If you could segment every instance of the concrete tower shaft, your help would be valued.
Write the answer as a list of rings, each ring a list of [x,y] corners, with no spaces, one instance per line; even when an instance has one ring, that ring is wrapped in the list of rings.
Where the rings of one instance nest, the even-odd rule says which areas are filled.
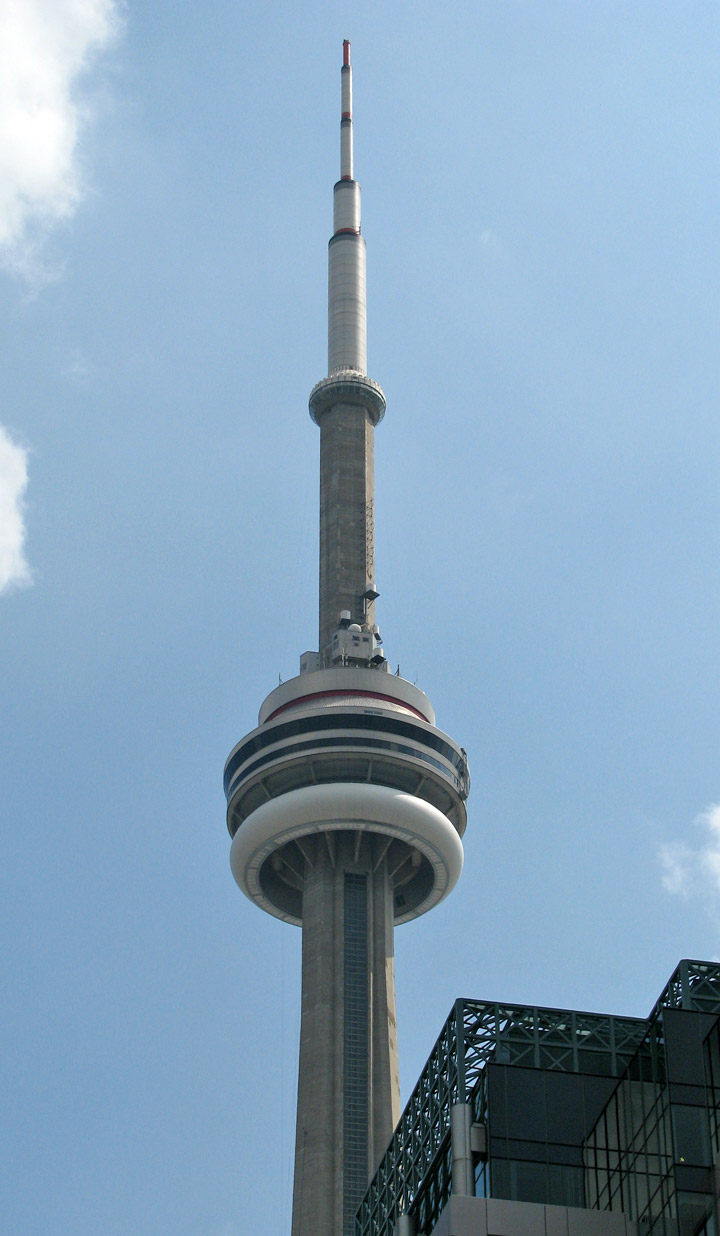
[[[310,411],[321,432],[320,461],[320,539],[319,654],[321,667],[334,663],[332,642],[343,615],[369,633],[375,628],[374,493],[374,428],[385,412],[385,400],[381,388],[367,376],[366,247],[361,231],[360,187],[353,177],[352,71],[350,62],[350,44],[344,43],[341,76],[341,141],[340,178],[334,187],[333,234],[329,243],[328,278],[328,377],[316,385],[310,396]]]
[[[303,974],[292,1236],[353,1236],[355,1212],[400,1116],[400,1098],[395,999],[393,926],[393,886],[385,840],[374,834],[345,830],[334,833],[328,846],[328,835],[308,838],[303,901]]]
[[[373,430],[386,410],[383,392],[366,374],[365,246],[360,231],[360,190],[353,177],[352,88],[349,46],[344,43],[342,72],[341,175],[334,191],[334,226],[329,259],[329,373],[310,393],[310,413],[320,428],[320,651],[301,654],[300,675],[274,688],[261,707],[257,726],[236,745],[226,762],[224,783],[233,875],[243,892],[263,910],[302,928],[302,1004],[292,1236],[353,1236],[355,1212],[400,1115],[394,975],[394,926],[429,911],[452,890],[461,872],[469,779],[464,749],[436,727],[431,701],[416,686],[389,672],[374,617]]]

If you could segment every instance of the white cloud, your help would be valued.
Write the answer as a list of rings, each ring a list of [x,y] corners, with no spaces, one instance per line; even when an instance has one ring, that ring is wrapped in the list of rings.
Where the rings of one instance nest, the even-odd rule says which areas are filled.
[[[685,898],[698,897],[715,904],[720,896],[720,804],[712,804],[693,821],[705,834],[695,847],[685,841],[674,841],[661,846],[660,859],[663,870],[662,880],[663,886],[668,892]]]
[[[43,244],[53,226],[71,216],[82,197],[83,185],[78,159],[78,145],[81,129],[92,118],[79,93],[80,78],[95,54],[109,43],[119,26],[118,0],[0,0],[0,265],[37,283],[50,275],[42,260]]]
[[[109,43],[118,30],[121,0],[0,0],[0,267],[24,277],[35,288],[54,275],[45,257],[44,244],[53,227],[72,216],[82,197],[84,188],[78,154],[82,128],[92,119],[91,110],[79,91],[83,76],[94,56]],[[27,454],[0,425],[0,592],[31,582],[31,573],[24,554],[25,532],[23,502],[27,481]]]
[[[13,441],[0,425],[0,594],[15,586],[22,586],[31,583],[31,573],[24,553],[25,531],[23,502],[27,481],[27,451]]]

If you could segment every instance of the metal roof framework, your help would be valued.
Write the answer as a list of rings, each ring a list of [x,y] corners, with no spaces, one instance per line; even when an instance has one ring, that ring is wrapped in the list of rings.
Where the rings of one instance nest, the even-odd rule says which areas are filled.
[[[666,1007],[720,1013],[720,963],[682,960],[677,967],[647,1019],[458,999],[441,1031],[390,1142],[355,1216],[355,1236],[393,1236],[399,1215],[414,1212],[433,1172],[441,1178],[440,1188],[444,1195],[450,1188],[450,1107],[455,1103],[470,1103],[479,1092],[484,1069],[489,1062],[573,1072],[596,1072],[621,1077],[653,1023]]]

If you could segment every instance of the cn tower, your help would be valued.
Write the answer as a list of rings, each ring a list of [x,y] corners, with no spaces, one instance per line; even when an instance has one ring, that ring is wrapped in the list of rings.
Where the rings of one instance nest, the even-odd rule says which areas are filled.
[[[341,166],[334,192],[334,224],[329,246],[328,374],[310,392],[310,414],[320,431],[319,651],[301,654],[299,675],[274,689],[260,707],[258,726],[238,743],[227,760],[224,779],[233,874],[242,891],[264,911],[302,928],[302,994],[292,1236],[353,1236],[355,1212],[400,1115],[394,969],[394,927],[430,910],[451,891],[461,873],[469,780],[465,751],[436,727],[433,708],[422,690],[390,672],[376,620],[373,497],[374,431],[386,411],[383,389],[367,375],[366,322],[366,250],[360,222],[360,185],[354,180],[351,47],[344,42],[341,76]]]

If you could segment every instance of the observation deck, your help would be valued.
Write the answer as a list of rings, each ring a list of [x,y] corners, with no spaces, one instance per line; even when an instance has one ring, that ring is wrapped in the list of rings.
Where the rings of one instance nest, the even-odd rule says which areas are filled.
[[[259,725],[233,749],[226,764],[224,781],[233,875],[244,892],[265,910],[296,925],[302,922],[302,895],[307,863],[312,861],[304,839],[323,833],[332,859],[339,834],[354,834],[356,852],[363,845],[363,833],[387,861],[392,877],[394,917],[396,924],[419,916],[441,900],[457,882],[462,866],[469,775],[465,751],[435,726],[434,712],[424,692],[400,677],[362,668],[342,667],[307,673],[278,686],[266,699],[260,711]]]

